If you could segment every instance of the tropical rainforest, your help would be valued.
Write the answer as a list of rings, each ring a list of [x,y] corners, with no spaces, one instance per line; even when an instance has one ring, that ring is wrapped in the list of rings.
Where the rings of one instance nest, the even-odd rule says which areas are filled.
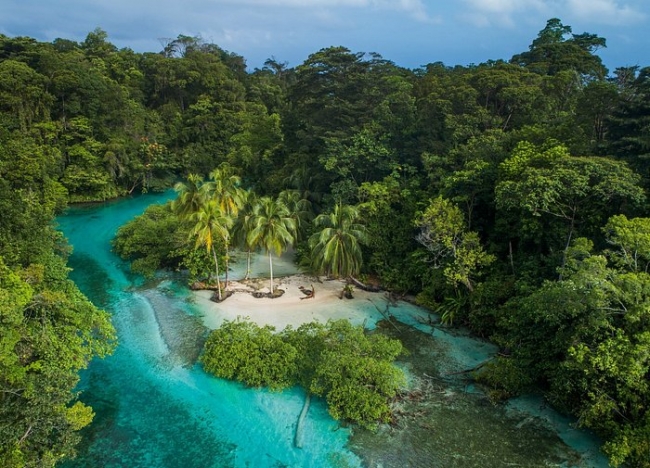
[[[113,247],[141,273],[150,274],[160,268],[183,269],[193,281],[217,281],[217,295],[227,295],[228,252],[232,248],[269,251],[269,259],[293,245],[299,262],[312,271],[377,284],[397,295],[408,295],[440,315],[443,327],[462,326],[500,346],[499,355],[474,374],[495,401],[540,388],[548,402],[603,438],[603,450],[613,466],[650,467],[650,217],[647,200],[650,178],[650,67],[624,66],[609,71],[596,53],[607,41],[592,33],[575,33],[558,19],[550,19],[526,50],[512,57],[464,67],[435,62],[410,71],[374,53],[354,52],[340,46],[320,49],[294,68],[271,57],[261,69],[248,70],[244,58],[197,37],[177,36],[155,54],[115,48],[101,28],[89,33],[82,43],[60,38],[48,44],[28,37],[0,37],[0,466],[48,467],[73,454],[79,430],[92,420],[93,410],[77,400],[78,373],[94,357],[108,355],[116,344],[109,316],[84,297],[68,277],[68,247],[52,222],[69,203],[93,202],[176,186],[177,200],[151,209],[121,230]],[[283,375],[252,379],[255,385],[286,379]],[[311,333],[322,337],[333,332],[318,329]],[[204,356],[205,367],[219,365]]]

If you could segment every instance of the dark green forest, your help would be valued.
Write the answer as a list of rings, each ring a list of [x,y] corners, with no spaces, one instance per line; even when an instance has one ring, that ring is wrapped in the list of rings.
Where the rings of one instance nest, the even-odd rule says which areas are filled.
[[[607,40],[592,33],[577,33],[557,19],[551,19],[524,51],[512,57],[469,66],[434,63],[408,70],[374,53],[354,52],[338,45],[317,51],[296,67],[270,58],[261,69],[248,70],[245,58],[195,37],[178,36],[156,54],[116,48],[100,28],[88,34],[82,43],[59,38],[48,44],[28,37],[0,37],[0,466],[48,467],[73,454],[79,430],[91,422],[93,411],[79,402],[74,391],[79,372],[95,356],[110,354],[115,339],[108,315],[91,304],[68,278],[68,247],[52,222],[70,203],[98,201],[175,187],[180,197],[168,205],[154,207],[120,232],[114,249],[134,261],[134,270],[147,274],[164,267],[187,269],[192,282],[227,272],[229,248],[280,252],[293,244],[300,263],[312,271],[376,284],[398,296],[410,296],[440,315],[443,327],[462,326],[500,346],[500,354],[475,374],[495,402],[539,388],[548,402],[603,438],[603,449],[614,466],[650,467],[650,216],[647,199],[650,182],[650,67],[624,66],[608,71],[597,54]]]

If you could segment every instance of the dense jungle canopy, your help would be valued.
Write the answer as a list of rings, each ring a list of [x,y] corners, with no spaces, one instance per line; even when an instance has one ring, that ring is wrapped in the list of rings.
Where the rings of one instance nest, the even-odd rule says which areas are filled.
[[[360,253],[335,271],[374,279],[391,292],[416,295],[420,304],[438,311],[448,326],[462,325],[500,345],[502,352],[477,375],[497,400],[540,387],[549,402],[599,434],[612,465],[650,467],[650,227],[647,194],[650,184],[650,69],[634,65],[608,70],[596,53],[607,41],[591,33],[576,34],[558,19],[551,19],[526,50],[510,58],[463,67],[434,62],[415,70],[401,68],[377,54],[351,51],[339,46],[318,50],[296,67],[270,58],[262,69],[248,70],[244,58],[196,37],[180,36],[155,54],[116,48],[100,28],[80,43],[60,38],[46,44],[27,37],[0,37],[0,466],[50,466],[74,452],[78,430],[91,422],[92,410],[78,401],[74,391],[79,372],[93,356],[109,354],[115,340],[109,317],[90,303],[67,277],[67,246],[51,222],[70,203],[96,201],[171,187],[182,180],[181,194],[236,176],[238,185],[270,203],[284,193],[285,213],[255,211],[256,219],[289,218],[307,207],[319,223],[287,221],[300,259],[331,274],[334,263],[323,265],[326,243],[313,236],[344,222],[363,224],[364,241],[357,246]],[[183,225],[181,206],[156,208],[141,219],[140,235],[122,236],[121,253],[139,260],[142,270],[180,265],[198,274],[214,258],[193,259],[195,241],[205,251],[197,229]],[[254,238],[228,231],[207,249],[227,262],[226,248]]]

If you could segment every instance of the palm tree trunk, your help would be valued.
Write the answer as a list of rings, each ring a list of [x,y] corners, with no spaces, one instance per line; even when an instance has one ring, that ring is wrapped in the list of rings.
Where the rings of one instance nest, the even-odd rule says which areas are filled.
[[[274,293],[273,284],[273,273],[272,258],[272,254],[270,250],[268,251],[269,255],[270,273],[270,288],[271,296],[272,298]]]
[[[226,239],[225,246],[225,283],[224,287],[227,291],[229,280],[229,243]]]
[[[248,280],[250,276],[251,268],[251,253],[252,255],[251,249],[248,249],[247,254],[247,268],[245,278],[245,280]]]
[[[221,287],[219,275],[219,269],[217,256],[214,247],[212,247],[212,251],[215,264],[216,277],[217,281],[217,284],[218,298],[220,302],[222,299]]]

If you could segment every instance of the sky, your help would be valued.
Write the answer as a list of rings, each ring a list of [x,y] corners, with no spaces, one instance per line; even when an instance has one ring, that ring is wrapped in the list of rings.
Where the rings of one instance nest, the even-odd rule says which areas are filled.
[[[269,57],[293,67],[300,65],[311,54],[329,46],[345,46],[353,52],[374,52],[400,66],[414,69],[437,61],[449,66],[477,64],[490,60],[509,59],[515,54],[524,52],[550,18],[558,18],[576,34],[587,32],[606,38],[608,47],[597,52],[610,70],[623,66],[650,66],[650,0],[0,0],[0,33],[9,36],[28,36],[47,43],[59,37],[82,42],[87,34],[98,27],[107,32],[109,41],[119,48],[129,48],[137,52],[160,52],[166,43],[180,35],[198,37],[244,57],[250,70],[260,68]]]

